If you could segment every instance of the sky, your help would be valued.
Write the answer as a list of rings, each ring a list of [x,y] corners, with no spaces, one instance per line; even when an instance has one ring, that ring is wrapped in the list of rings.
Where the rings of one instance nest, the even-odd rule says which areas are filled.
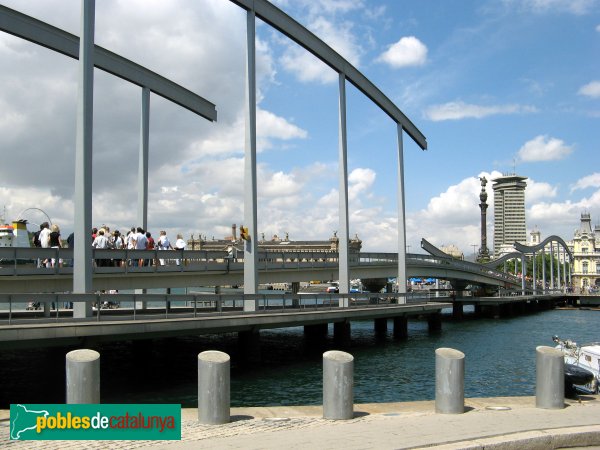
[[[404,133],[404,154],[407,250],[419,253],[422,237],[439,246],[456,245],[469,258],[480,245],[479,177],[495,178],[512,172],[527,177],[526,200],[527,230],[571,239],[583,212],[591,213],[593,225],[600,223],[600,0],[276,0],[275,4],[327,43],[361,71],[403,111],[427,138],[429,148],[424,152]],[[178,83],[215,104],[219,118],[214,124],[156,95],[151,94],[148,228],[154,235],[164,228],[173,238],[177,233],[221,239],[231,234],[231,225],[243,222],[245,12],[228,0],[104,0],[96,2],[95,42]],[[339,228],[338,193],[338,76],[333,70],[265,23],[257,20],[257,95],[258,237],[288,236],[292,240],[327,240]],[[77,61],[0,32],[0,212],[8,222],[20,216],[35,225],[43,221],[42,209],[66,236],[73,228]],[[347,83],[347,103],[350,237],[359,236],[365,251],[398,251],[397,138],[395,122]],[[137,182],[141,89],[96,68],[94,75],[93,186],[93,224],[125,230],[137,224]],[[79,35],[80,2],[71,0],[0,0],[1,4]],[[488,246],[492,248],[493,224],[492,183],[488,183]]]

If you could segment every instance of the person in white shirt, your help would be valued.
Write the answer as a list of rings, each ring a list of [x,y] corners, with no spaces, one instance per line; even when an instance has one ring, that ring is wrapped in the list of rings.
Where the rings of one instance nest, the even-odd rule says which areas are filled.
[[[157,242],[157,249],[160,250],[166,250],[173,249],[168,238],[166,234],[166,231],[160,231],[160,236]],[[165,259],[159,259],[160,266],[161,265],[165,265]]]
[[[181,234],[179,234],[178,233],[177,238],[175,245],[175,249],[183,251],[185,249],[186,245],[186,244]],[[180,265],[181,260],[180,259],[176,259],[176,264],[179,265]]]
[[[51,231],[48,222],[45,222],[41,224],[42,229],[40,230],[39,237],[40,244],[42,248],[50,248],[50,237]],[[41,263],[41,267],[51,267],[51,263],[49,259],[44,259]]]
[[[97,235],[92,244],[93,247],[97,249],[107,249],[109,245],[109,241],[105,234],[105,229],[100,229]],[[109,260],[105,259],[97,259],[97,267],[103,267],[108,266]]]

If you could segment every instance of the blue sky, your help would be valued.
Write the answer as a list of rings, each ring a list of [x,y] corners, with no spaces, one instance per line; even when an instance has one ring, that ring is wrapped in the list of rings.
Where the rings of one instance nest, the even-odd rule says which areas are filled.
[[[280,0],[274,3],[316,34],[357,67],[391,99],[427,137],[429,149],[423,152],[405,135],[407,242],[415,252],[422,236],[438,245],[456,244],[467,256],[479,242],[479,177],[514,172],[527,177],[527,228],[570,239],[582,212],[591,212],[593,223],[600,223],[600,169],[597,164],[600,147],[600,2],[596,0],[398,1],[356,0]],[[245,13],[227,0],[127,1],[104,0],[96,3],[96,43],[167,76],[216,104],[220,119],[213,125],[153,95],[151,101],[149,230],[220,237],[230,234],[230,226],[243,220],[243,90]],[[337,132],[337,74],[266,24],[259,22],[257,29],[258,90],[259,236],[289,233],[291,239],[328,239],[338,227]],[[42,208],[68,233],[73,223],[73,165],[77,62],[4,34],[0,35],[0,151],[11,156],[0,168],[0,192],[9,220],[30,206]],[[348,131],[351,235],[358,234],[366,251],[395,251],[397,247],[396,124],[348,84]],[[125,229],[135,224],[140,90],[96,69],[94,133],[94,223]],[[79,1],[0,0],[3,4],[79,35]],[[487,236],[492,237],[493,208],[489,207]],[[41,221],[31,212],[31,222]]]

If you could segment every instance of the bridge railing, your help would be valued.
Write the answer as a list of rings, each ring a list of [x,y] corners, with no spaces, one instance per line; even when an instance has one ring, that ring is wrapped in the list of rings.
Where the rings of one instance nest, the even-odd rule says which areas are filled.
[[[126,319],[137,320],[193,318],[218,315],[241,314],[295,313],[305,311],[317,311],[397,306],[399,304],[422,304],[436,299],[429,296],[408,295],[395,293],[367,293],[333,294],[324,293],[292,294],[288,293],[274,294],[155,294],[94,293],[88,294],[58,293],[27,294],[0,294],[0,323],[6,321],[9,325],[16,320],[20,322],[35,319],[61,321],[73,320],[71,310],[74,302],[83,302],[92,305],[94,316],[90,320],[121,320]],[[256,301],[255,311],[243,311],[244,301]],[[348,306],[339,307],[341,299],[347,299]]]
[[[92,249],[93,269],[95,273],[181,272],[198,271],[222,271],[243,270],[244,255],[233,255],[225,251],[187,250],[140,250]],[[72,274],[73,250],[66,248],[36,248],[2,247],[0,251],[0,275],[33,275]],[[337,267],[339,259],[337,252],[259,252],[258,270],[281,269],[303,269],[331,267]],[[360,260],[356,257],[352,264],[358,264]]]

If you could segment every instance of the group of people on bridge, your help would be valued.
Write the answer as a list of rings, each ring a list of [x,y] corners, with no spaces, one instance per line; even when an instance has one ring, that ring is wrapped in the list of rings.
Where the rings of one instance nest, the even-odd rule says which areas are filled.
[[[151,233],[141,227],[132,227],[125,235],[117,229],[111,231],[107,225],[103,225],[99,228],[94,227],[91,231],[91,246],[96,249],[137,250],[184,250],[187,246],[182,234],[177,234],[177,240],[172,245],[165,230],[160,231],[158,239],[155,240]],[[47,221],[40,225],[40,230],[34,233],[32,239],[32,247],[45,248],[74,248],[74,233],[70,234],[64,242],[61,236],[59,226],[53,223],[51,227]],[[137,267],[146,266],[157,264],[165,265],[168,260],[149,258],[131,259],[126,261],[119,258],[111,259],[96,259],[94,264],[98,267],[122,267],[126,264]],[[52,259],[38,260],[38,267],[51,267],[62,266],[63,261]],[[175,263],[180,264],[178,258]]]

